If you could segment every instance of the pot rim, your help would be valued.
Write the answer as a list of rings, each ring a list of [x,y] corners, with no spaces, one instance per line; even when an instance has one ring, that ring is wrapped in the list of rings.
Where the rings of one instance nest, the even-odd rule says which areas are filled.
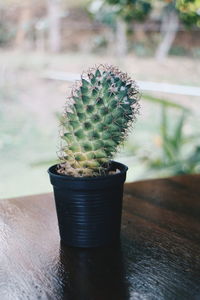
[[[59,174],[55,171],[58,164],[53,165],[46,171],[52,176],[58,178],[68,179],[72,181],[85,181],[96,180],[94,181],[101,180],[107,180],[109,177],[110,179],[115,177],[116,178],[120,177],[127,172],[128,168],[127,166],[122,163],[113,160],[109,161],[114,165],[119,168],[120,172],[119,173],[102,176],[94,176],[76,177],[68,175],[63,174]]]

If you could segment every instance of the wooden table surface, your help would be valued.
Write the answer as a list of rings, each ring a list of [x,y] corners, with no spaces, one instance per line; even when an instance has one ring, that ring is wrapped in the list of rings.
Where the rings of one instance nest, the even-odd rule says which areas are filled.
[[[52,194],[38,195],[0,201],[0,300],[48,299],[93,300],[116,300],[120,299],[143,300],[162,299],[169,300],[200,299],[200,175],[191,175],[155,180],[151,180],[126,184],[125,189],[121,242],[120,246],[91,249],[82,249],[72,248],[60,245],[54,202]]]

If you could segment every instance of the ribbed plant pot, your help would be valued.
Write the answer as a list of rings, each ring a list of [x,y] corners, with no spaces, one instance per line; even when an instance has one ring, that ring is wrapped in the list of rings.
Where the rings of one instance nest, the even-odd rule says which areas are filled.
[[[119,172],[111,175],[95,177],[75,177],[63,175],[57,173],[57,165],[51,166],[48,171],[51,183],[53,185],[57,214],[59,228],[61,241],[66,245],[78,247],[97,247],[112,244],[118,242],[120,237],[121,218],[122,210],[123,188],[128,167],[118,162],[112,161],[111,164],[111,171],[119,170]]]

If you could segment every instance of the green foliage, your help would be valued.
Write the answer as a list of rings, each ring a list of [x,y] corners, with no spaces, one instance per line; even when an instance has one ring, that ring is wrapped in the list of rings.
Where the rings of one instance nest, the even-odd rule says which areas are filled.
[[[177,45],[173,45],[175,46],[172,46],[169,52],[169,55],[184,56],[185,56],[189,55],[189,51],[184,47]]]
[[[185,174],[190,173],[200,172],[200,146],[195,146],[190,150],[188,154],[183,153],[183,149],[186,144],[190,144],[196,140],[198,140],[198,136],[193,135],[187,136],[184,132],[184,127],[188,113],[184,109],[181,113],[175,125],[171,128],[166,106],[162,105],[162,118],[160,130],[161,136],[161,140],[162,152],[161,156],[153,160],[149,160],[149,165],[151,170],[158,171],[164,171],[169,175]]]
[[[176,10],[178,14],[180,19],[185,26],[189,28],[193,26],[197,26],[200,27],[200,16],[199,12],[200,6],[200,0],[169,0],[167,1],[163,0],[159,0],[164,3],[164,10]],[[155,3],[153,0],[151,0],[152,4]]]
[[[200,11],[199,13],[200,7],[200,0],[177,0],[176,3],[176,7],[179,13],[180,17],[182,21],[186,26],[190,27],[194,25],[200,27]]]
[[[94,5],[96,2],[101,4],[98,8],[96,12],[103,22],[111,24],[114,24],[116,16],[118,16],[128,22],[135,21],[144,21],[154,7],[156,7],[158,2],[163,2],[163,7],[165,11],[176,10],[181,20],[187,27],[191,27],[194,25],[200,27],[200,16],[199,12],[200,6],[200,0],[166,0],[168,1],[162,0],[129,0],[99,0],[97,1],[93,1]]]
[[[149,13],[152,7],[150,1],[146,0],[105,0],[109,5],[113,5],[117,7],[117,14],[121,16],[125,21],[129,22],[133,20],[142,21],[145,19],[145,18]]]
[[[138,104],[139,96],[138,89],[134,82],[126,74],[119,71],[116,67],[104,65],[89,70],[83,75],[79,85],[74,87],[72,91],[71,97],[67,100],[65,112],[61,119],[62,128],[61,137],[64,142],[64,145],[61,150],[61,166],[59,172],[74,176],[95,176],[104,174],[108,171],[110,158],[115,154],[119,145],[123,143],[129,128],[138,112]]]
[[[156,103],[162,105],[162,107],[179,109],[189,112],[189,109],[187,108],[182,105],[176,103],[172,101],[166,99],[160,98],[146,94],[143,94],[143,98],[149,102]]]
[[[14,27],[13,29],[13,24],[8,20],[6,18],[4,15],[5,15],[5,13],[4,11],[0,9],[0,47],[4,46],[9,44],[9,43],[14,37],[16,33],[16,29]]]
[[[92,2],[92,6],[90,8],[90,12],[95,15],[96,19],[114,28],[117,18],[121,18],[122,19],[128,23],[135,20],[136,21],[144,21],[150,12],[152,8],[151,1],[145,0],[98,0]]]

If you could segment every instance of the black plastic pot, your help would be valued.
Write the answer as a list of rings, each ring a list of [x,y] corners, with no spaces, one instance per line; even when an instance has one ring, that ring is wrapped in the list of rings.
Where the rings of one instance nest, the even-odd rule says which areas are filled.
[[[111,164],[111,170],[120,170],[120,172],[112,175],[95,177],[83,177],[79,178],[58,174],[56,170],[57,165],[50,167],[48,171],[51,183],[53,186],[60,234],[61,240],[64,244],[77,247],[94,247],[108,245],[119,241],[121,223],[122,203],[124,182],[126,178],[126,174],[128,167],[118,162],[112,161]]]

